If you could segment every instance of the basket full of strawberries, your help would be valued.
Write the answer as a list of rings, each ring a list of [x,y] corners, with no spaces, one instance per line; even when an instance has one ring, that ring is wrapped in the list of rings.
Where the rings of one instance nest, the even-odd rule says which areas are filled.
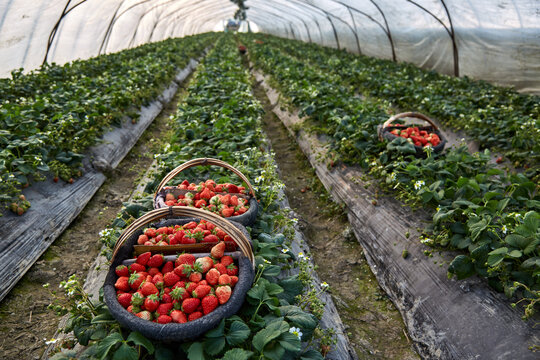
[[[433,121],[428,117],[420,113],[410,112],[406,112],[395,115],[388,119],[383,125],[379,127],[379,137],[382,142],[385,139],[391,141],[399,137],[403,138],[415,146],[416,156],[421,157],[425,156],[424,148],[431,147],[435,153],[442,152],[446,143],[445,139]],[[399,123],[395,123],[395,121],[404,118],[408,118],[419,119],[428,122],[430,125],[417,125],[411,124],[407,125]]]
[[[165,342],[178,342],[193,339],[217,326],[223,318],[232,316],[239,310],[254,279],[254,257],[247,232],[241,224],[235,224],[216,215],[200,209],[184,207],[171,207],[151,211],[131,224],[121,235],[114,249],[112,263],[106,278],[104,288],[105,301],[112,315],[121,325],[134,331],[138,331],[148,338]],[[218,242],[207,252],[181,253],[177,255],[165,255],[158,251],[146,251],[134,256],[134,246],[143,232],[141,228],[155,221],[162,220],[167,217],[166,224],[184,225],[198,219],[214,223],[225,231],[238,246],[239,251],[228,251],[225,241]]]
[[[197,158],[186,162],[176,168],[166,175],[159,185],[154,196],[154,208],[160,208],[170,206],[182,206],[200,208],[217,214],[230,220],[235,221],[247,226],[254,224],[258,210],[258,204],[253,187],[247,178],[238,170],[231,165],[221,160],[209,158]],[[240,177],[247,187],[240,185],[228,183],[217,183],[211,179],[207,179],[198,183],[190,182],[186,179],[176,186],[166,186],[167,183],[177,176],[183,171],[194,166],[203,166],[205,165],[214,165],[226,168]]]

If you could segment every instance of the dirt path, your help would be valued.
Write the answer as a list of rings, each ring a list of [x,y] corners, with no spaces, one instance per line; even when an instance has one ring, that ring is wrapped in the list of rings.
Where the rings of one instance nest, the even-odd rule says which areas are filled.
[[[309,243],[319,276],[331,286],[333,298],[347,330],[349,338],[360,359],[418,359],[405,334],[405,327],[399,313],[379,286],[366,261],[361,248],[351,231],[345,215],[335,206],[325,207],[324,202],[327,198],[325,190],[315,175],[311,166],[285,128],[273,113],[264,90],[254,82],[254,92],[263,105],[266,111],[263,121],[263,127],[271,142],[285,187],[285,192],[293,209],[298,215]]]
[[[60,282],[75,273],[81,279],[85,278],[90,267],[101,249],[98,233],[109,225],[122,207],[122,202],[127,200],[140,177],[153,161],[153,154],[159,151],[160,138],[164,138],[164,133],[170,130],[168,117],[176,111],[178,102],[184,94],[183,88],[187,85],[182,85],[173,99],[164,109],[142,136],[134,147],[108,178],[82,212],[68,228],[33,266],[0,305],[0,330],[2,334],[0,341],[0,359],[39,359],[46,347],[44,342],[50,339],[57,329],[60,318],[46,308],[53,299],[48,290],[43,288],[43,284],[50,283],[50,289],[57,289]],[[190,83],[188,78],[183,84]]]

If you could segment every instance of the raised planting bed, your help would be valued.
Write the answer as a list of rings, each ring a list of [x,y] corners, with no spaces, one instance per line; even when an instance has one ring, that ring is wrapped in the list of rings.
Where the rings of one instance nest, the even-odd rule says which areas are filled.
[[[0,239],[0,261],[6,266],[6,270],[0,276],[0,300],[4,298],[31,266],[78,215],[106,179],[106,173],[115,168],[137,141],[142,134],[160,112],[165,104],[170,101],[176,92],[180,83],[188,77],[197,65],[197,60],[190,59],[186,67],[177,72],[174,80],[161,94],[158,98],[146,106],[141,107],[138,113],[139,120],[134,123],[129,119],[125,119],[119,127],[115,127],[103,136],[100,144],[89,149],[83,161],[83,175],[72,183],[55,183],[52,176],[48,176],[46,180],[24,189],[23,193],[32,205],[22,217],[9,212],[0,217],[0,229],[11,229]]]
[[[448,278],[446,264],[455,254],[450,253],[440,256],[421,243],[421,237],[415,229],[423,227],[430,215],[421,211],[412,212],[395,199],[388,197],[376,199],[372,189],[366,189],[365,174],[361,169],[344,166],[331,167],[334,163],[328,151],[329,143],[302,129],[303,120],[298,115],[281,109],[284,105],[279,103],[280,94],[268,84],[261,73],[255,72],[256,78],[265,87],[275,113],[295,137],[324,185],[337,199],[347,205],[349,219],[359,240],[364,248],[371,267],[380,283],[402,314],[418,353],[426,358],[465,359],[533,359],[537,357],[529,348],[538,344],[539,334],[532,321],[522,321],[520,310],[512,308],[508,300],[501,294],[495,292],[483,281],[475,278],[459,281]],[[431,255],[425,256],[427,250]]]

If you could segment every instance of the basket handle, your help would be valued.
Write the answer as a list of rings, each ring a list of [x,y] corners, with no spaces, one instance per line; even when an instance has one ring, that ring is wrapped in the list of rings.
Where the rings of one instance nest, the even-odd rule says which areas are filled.
[[[219,227],[232,237],[239,247],[242,253],[249,259],[253,266],[255,266],[254,255],[249,241],[243,233],[229,221],[217,215],[207,211],[196,208],[180,206],[171,206],[171,207],[152,210],[136,220],[125,229],[118,239],[114,247],[111,263],[113,261],[118,251],[129,237],[133,235],[140,228],[150,223],[161,219],[170,216],[199,218],[210,222]]]
[[[438,128],[432,119],[431,119],[425,115],[415,112],[406,112],[404,113],[400,113],[395,115],[391,117],[384,123],[382,127],[384,128],[386,127],[394,121],[401,118],[407,117],[411,117],[418,118],[422,120],[427,121],[434,129],[437,132]]]
[[[212,158],[197,158],[188,161],[182,164],[167,174],[160,183],[153,197],[156,198],[158,193],[161,191],[166,184],[181,172],[187,169],[195,166],[204,165],[214,165],[223,167],[230,170],[241,178],[247,185],[249,189],[249,193],[256,199],[254,190],[251,184],[247,178],[238,170],[231,165],[224,161]]]

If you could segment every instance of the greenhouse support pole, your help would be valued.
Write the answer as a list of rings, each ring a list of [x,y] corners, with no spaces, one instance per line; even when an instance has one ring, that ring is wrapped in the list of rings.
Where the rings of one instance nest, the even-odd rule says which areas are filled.
[[[291,30],[293,37],[294,40],[297,40],[296,37],[294,30],[292,26],[292,23],[289,23],[289,26]]]
[[[357,27],[356,28],[356,23],[352,12],[350,8],[351,7],[346,6],[348,10],[352,20],[354,29],[353,33],[355,37],[356,42],[359,54],[362,54],[359,41],[358,35],[356,31]]]
[[[308,35],[309,43],[312,43],[312,39],[310,33],[309,28],[304,20],[302,20],[302,22],[304,25],[306,29]]]
[[[340,45],[338,35],[334,24],[329,15],[326,15],[328,20],[329,20],[332,27],[336,42],[337,46],[337,49],[340,50]]]
[[[454,66],[454,73],[456,77],[459,77],[459,61],[457,44],[451,16],[450,15],[449,11],[444,1],[445,0],[441,0],[441,4],[442,3],[448,17],[449,22],[451,31],[451,35],[453,48]]]
[[[397,63],[397,59],[393,40],[389,26],[387,19],[384,13],[380,7],[374,0],[370,0],[379,11],[385,23],[386,29],[386,33],[390,43],[392,52],[392,60]]]

